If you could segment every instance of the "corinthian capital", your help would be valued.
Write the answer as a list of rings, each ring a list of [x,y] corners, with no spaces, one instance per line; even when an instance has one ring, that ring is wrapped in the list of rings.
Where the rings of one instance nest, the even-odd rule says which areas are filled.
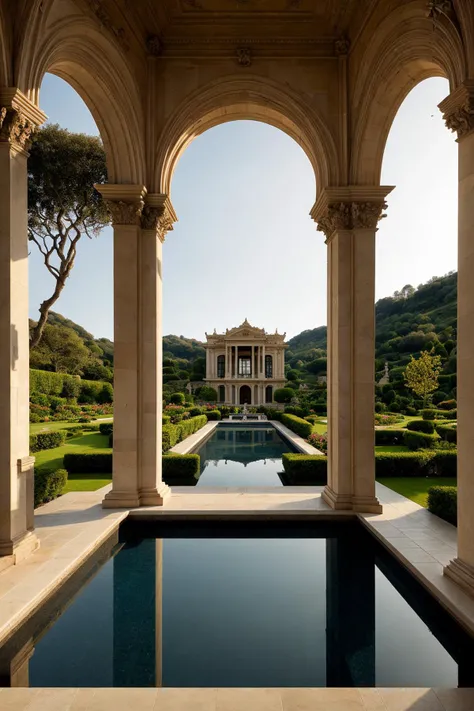
[[[336,232],[341,230],[376,229],[378,222],[386,216],[384,210],[388,207],[384,197],[393,189],[388,187],[365,187],[352,186],[345,188],[328,188],[323,191],[312,211],[311,215],[318,225],[317,229],[325,234],[327,240]]]
[[[145,206],[142,213],[141,224],[143,230],[155,231],[161,242],[164,242],[167,233],[172,230],[174,223],[177,219],[176,215],[169,199],[165,194],[150,194],[147,197]]]
[[[103,196],[114,226],[123,225],[134,225],[139,226],[140,222],[140,218],[144,205],[144,197],[146,193],[146,188],[140,185],[118,184],[97,184],[93,187]]]
[[[463,84],[452,92],[444,101],[439,104],[439,107],[442,112],[447,128],[457,133],[459,140],[471,133],[474,129],[474,80],[468,80]]]
[[[8,142],[14,147],[21,150],[28,150],[35,127],[34,123],[27,118],[22,112],[14,108],[4,106],[0,108],[0,141],[4,142]]]

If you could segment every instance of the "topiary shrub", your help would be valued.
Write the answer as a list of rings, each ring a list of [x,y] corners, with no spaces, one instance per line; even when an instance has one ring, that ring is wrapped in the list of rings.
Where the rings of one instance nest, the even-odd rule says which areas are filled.
[[[436,431],[441,438],[445,441],[451,443],[457,443],[457,428],[451,425],[445,425],[438,423],[436,425]]]
[[[98,394],[96,399],[98,404],[102,404],[113,403],[113,399],[114,394],[112,385],[109,383],[103,383],[102,388]]]
[[[282,461],[286,477],[286,483],[290,485],[324,485],[327,481],[327,457],[323,455],[310,455],[295,453],[284,453],[282,456]]]
[[[295,396],[295,391],[291,388],[284,387],[286,388],[279,388],[274,391],[274,398],[275,402],[280,403],[289,403]]]
[[[403,445],[405,430],[401,429],[375,429],[375,446],[384,446]]]
[[[425,420],[414,420],[410,422],[406,425],[406,429],[412,431],[418,432],[422,432],[428,434],[433,434],[435,430],[435,426],[433,420]]]
[[[170,453],[172,454],[163,455],[162,460],[162,474],[163,478],[166,483],[172,484],[175,479],[196,478],[200,470],[200,456],[197,454],[183,454],[185,455]]]
[[[208,420],[216,421],[221,419],[221,415],[220,411],[216,409],[217,410],[212,410],[206,411],[206,415]]]
[[[429,476],[452,477],[456,477],[457,455],[455,450],[432,450],[428,451],[398,452],[389,453],[381,452],[375,452],[376,478],[391,477],[425,477]]]
[[[438,486],[433,486],[428,489],[428,510],[432,513],[452,524],[457,526],[457,488],[453,486],[444,487]]]
[[[202,408],[200,407],[195,406],[190,408],[189,413],[191,417],[199,416],[199,415],[203,414]]]
[[[202,386],[196,389],[195,395],[197,399],[206,402],[217,402],[218,396],[217,390],[209,386]]]
[[[452,410],[457,408],[457,403],[455,399],[451,399],[449,400],[445,400],[438,403],[438,408],[442,410]]]
[[[113,431],[113,422],[105,422],[99,424],[99,432],[103,435],[110,435]]]
[[[194,433],[203,427],[207,422],[207,415],[200,415],[189,419],[177,424],[172,424],[164,425],[162,429],[162,453],[166,452],[188,436]]]
[[[457,418],[457,409],[452,409],[454,410],[450,410],[444,411],[444,413],[445,419],[452,420],[456,420]]]
[[[81,391],[81,383],[80,379],[72,376],[64,376],[63,386],[62,389],[61,396],[67,399],[73,399],[78,397]]]
[[[423,420],[432,420],[436,419],[437,410],[433,409],[423,409],[422,414]]]
[[[44,450],[52,449],[61,446],[66,440],[66,430],[61,430],[59,431],[52,431],[30,435],[29,442],[30,452],[35,453]]]
[[[427,433],[411,431],[407,430],[404,435],[404,443],[408,448],[412,450],[425,449],[433,448],[439,437],[435,434],[427,434]]]
[[[180,392],[176,392],[171,395],[170,399],[170,403],[178,405],[184,405],[185,401],[185,396],[184,394]]]
[[[162,425],[165,425],[170,423],[171,419],[172,418],[168,415],[164,415],[163,413],[162,418]]]
[[[35,507],[48,502],[56,498],[61,495],[67,482],[68,472],[64,469],[53,470],[43,469],[34,471],[34,503]]]
[[[64,455],[63,465],[69,474],[112,473],[112,453],[104,452],[93,452],[91,453],[68,453]]]
[[[291,414],[282,413],[281,418],[281,422],[291,430],[305,439],[307,439],[312,432],[312,424],[308,421]]]

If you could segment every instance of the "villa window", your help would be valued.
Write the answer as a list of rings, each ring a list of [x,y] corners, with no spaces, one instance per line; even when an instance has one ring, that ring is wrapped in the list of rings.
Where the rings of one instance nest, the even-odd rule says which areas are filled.
[[[220,379],[225,377],[225,356],[223,355],[219,355],[217,359],[217,375]]]
[[[219,387],[219,401],[220,403],[224,403],[225,401],[225,386],[221,385]]]
[[[265,358],[265,377],[268,378],[272,378],[273,376],[273,357],[270,355],[266,355]]]
[[[238,372],[239,376],[245,377],[249,377],[251,374],[251,359],[249,358],[241,358],[243,357],[239,358],[239,365]]]
[[[269,386],[266,387],[265,392],[265,402],[268,403],[272,403],[273,399],[273,387],[269,385]]]

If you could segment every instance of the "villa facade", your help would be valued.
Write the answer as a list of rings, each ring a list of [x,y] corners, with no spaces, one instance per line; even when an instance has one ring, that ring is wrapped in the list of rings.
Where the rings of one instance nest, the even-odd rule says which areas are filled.
[[[284,386],[285,382],[284,366],[285,360],[285,334],[281,335],[276,331],[271,335],[263,329],[254,327],[245,319],[240,326],[226,330],[225,334],[219,334],[215,331],[211,336],[206,333],[206,384],[216,389],[218,394],[218,402],[235,405],[257,405],[274,403],[274,391]]]

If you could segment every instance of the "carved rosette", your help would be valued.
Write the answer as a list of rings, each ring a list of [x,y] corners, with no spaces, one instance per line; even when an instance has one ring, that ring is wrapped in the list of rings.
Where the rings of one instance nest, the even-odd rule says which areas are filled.
[[[161,242],[164,242],[167,233],[173,229],[173,219],[168,209],[164,206],[157,206],[145,205],[141,219],[141,223],[142,229],[156,232]]]
[[[19,111],[15,109],[2,107],[0,110],[0,141],[8,142],[17,149],[27,151],[29,147],[33,133],[36,126]]]
[[[383,211],[387,208],[387,204],[384,200],[375,202],[342,202],[329,204],[324,215],[319,218],[317,229],[323,232],[328,240],[336,231],[345,230],[370,229],[376,229],[378,222],[386,216]]]
[[[143,201],[106,200],[106,206],[111,216],[113,225],[138,225],[143,207]]]
[[[344,56],[348,55],[350,48],[350,43],[349,39],[343,36],[335,41],[335,52],[337,56]]]

